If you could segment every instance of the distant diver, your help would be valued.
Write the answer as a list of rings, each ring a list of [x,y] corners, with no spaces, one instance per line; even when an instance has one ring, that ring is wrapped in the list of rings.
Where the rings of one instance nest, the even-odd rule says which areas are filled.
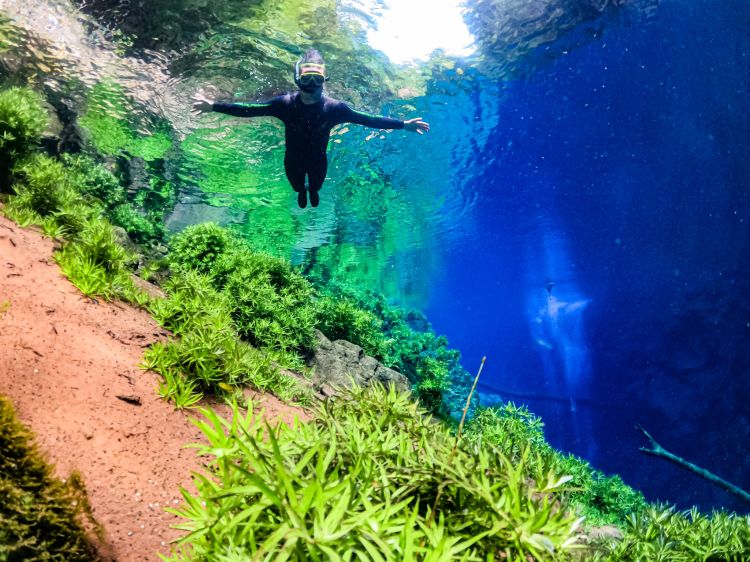
[[[548,279],[546,283],[546,289],[548,293],[548,297],[551,298],[552,296],[552,291],[555,286],[555,282],[552,281]]]
[[[419,117],[404,121],[355,111],[345,103],[323,95],[323,85],[328,79],[323,58],[317,50],[311,49],[296,63],[294,79],[299,91],[278,96],[264,103],[219,103],[207,98],[201,91],[195,95],[192,112],[196,115],[213,111],[241,117],[273,116],[284,122],[286,149],[284,163],[287,178],[297,195],[297,201],[300,208],[306,208],[308,191],[311,206],[317,207],[319,203],[319,192],[325,180],[328,165],[326,152],[331,129],[339,124],[352,123],[380,129],[402,129],[423,134],[429,130],[430,126]]]

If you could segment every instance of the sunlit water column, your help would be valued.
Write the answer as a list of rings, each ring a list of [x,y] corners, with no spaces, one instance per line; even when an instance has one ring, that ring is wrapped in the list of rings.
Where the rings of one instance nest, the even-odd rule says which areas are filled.
[[[595,453],[595,445],[591,436],[592,428],[590,413],[588,406],[592,372],[584,328],[585,312],[590,302],[577,286],[574,265],[571,259],[565,234],[548,219],[542,219],[539,224],[538,236],[531,237],[527,253],[526,273],[527,279],[526,314],[531,338],[540,357],[544,372],[545,393],[567,405],[567,414],[570,418],[570,426],[574,434],[571,439],[578,443],[577,450],[590,459]],[[547,419],[548,424],[555,424],[554,419]]]

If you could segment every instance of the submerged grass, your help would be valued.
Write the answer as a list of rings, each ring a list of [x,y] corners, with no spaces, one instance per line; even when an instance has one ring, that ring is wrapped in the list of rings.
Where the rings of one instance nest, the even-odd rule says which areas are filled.
[[[435,560],[525,560],[529,555],[536,560],[555,560],[572,550],[579,521],[556,495],[565,481],[550,474],[538,481],[529,481],[522,469],[493,446],[478,448],[456,441],[451,430],[435,422],[406,395],[377,386],[367,389],[355,388],[345,392],[335,403],[320,404],[312,422],[270,427],[252,412],[243,415],[237,408],[231,421],[223,420],[209,410],[203,410],[205,421],[198,422],[209,444],[196,446],[206,455],[213,457],[209,473],[195,477],[196,496],[184,491],[185,507],[173,511],[188,521],[180,526],[186,533],[179,543],[190,547],[168,560]]]

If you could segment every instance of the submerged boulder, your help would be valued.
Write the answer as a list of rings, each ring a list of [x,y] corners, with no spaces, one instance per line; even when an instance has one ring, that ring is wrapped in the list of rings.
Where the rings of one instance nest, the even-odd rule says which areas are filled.
[[[367,387],[377,381],[387,387],[392,385],[398,390],[409,390],[408,379],[402,374],[385,366],[374,358],[365,354],[360,346],[344,340],[331,341],[322,333],[316,330],[316,335],[318,342],[318,348],[307,358],[307,364],[312,370],[312,383],[314,390],[325,395],[332,395],[331,387],[349,387],[353,384]]]

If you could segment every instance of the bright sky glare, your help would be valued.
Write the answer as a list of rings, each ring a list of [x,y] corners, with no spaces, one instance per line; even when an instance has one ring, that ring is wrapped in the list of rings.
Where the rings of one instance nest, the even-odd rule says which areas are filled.
[[[449,55],[466,56],[473,52],[473,39],[463,20],[460,4],[462,0],[387,0],[387,9],[377,20],[378,29],[368,32],[368,41],[373,48],[383,51],[394,63],[404,63],[417,59],[426,60],[432,51],[442,47]]]

